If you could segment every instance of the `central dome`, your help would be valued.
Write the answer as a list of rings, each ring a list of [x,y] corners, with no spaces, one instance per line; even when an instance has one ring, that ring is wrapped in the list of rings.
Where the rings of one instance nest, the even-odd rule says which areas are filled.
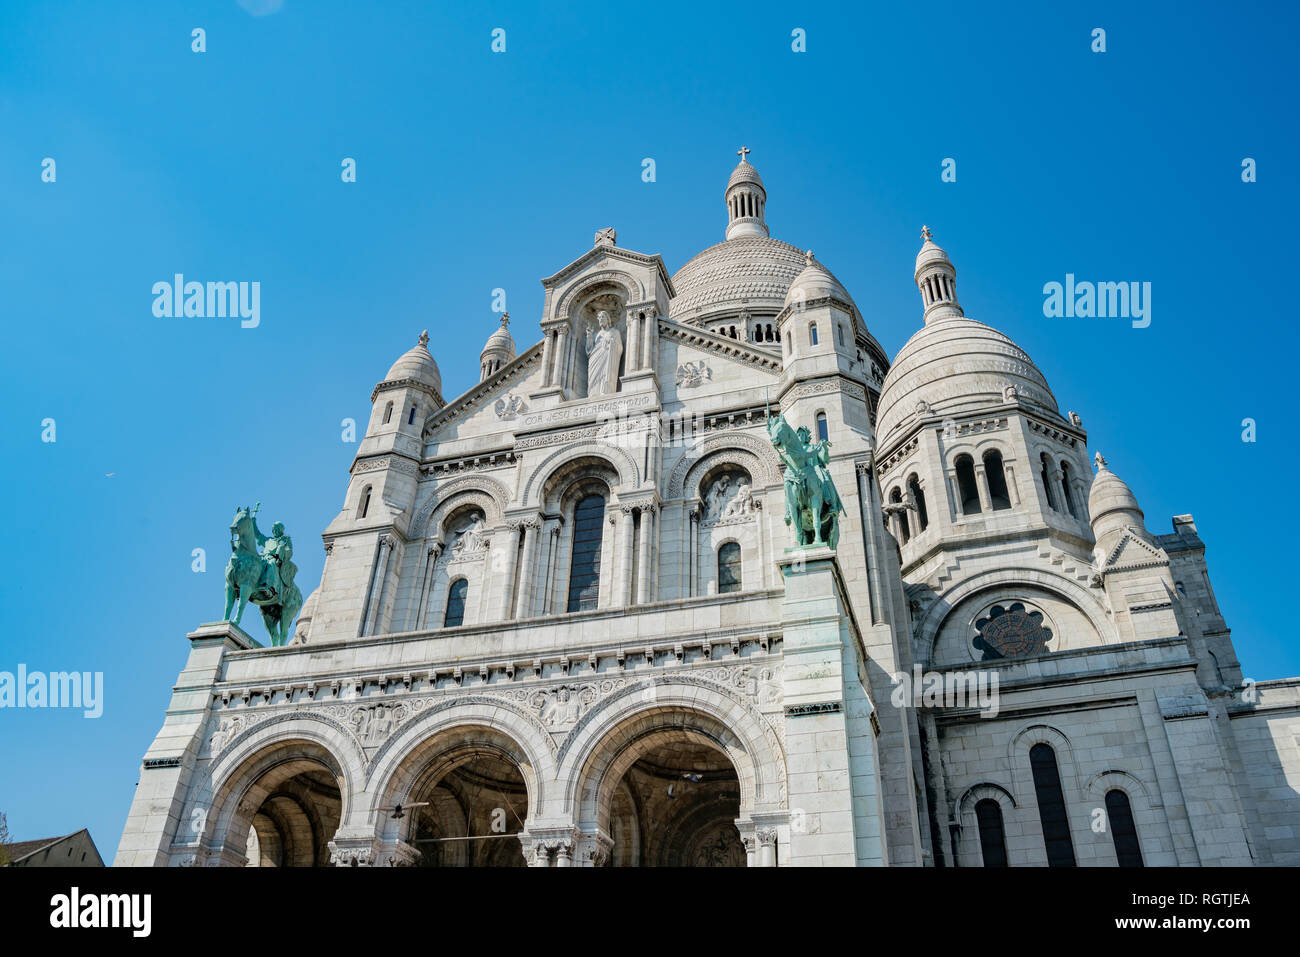
[[[806,266],[805,253],[793,245],[766,237],[751,236],[729,239],[703,250],[680,268],[671,279],[677,294],[670,304],[670,314],[674,320],[690,322],[714,312],[728,309],[747,308],[778,312],[784,307],[787,291]]]

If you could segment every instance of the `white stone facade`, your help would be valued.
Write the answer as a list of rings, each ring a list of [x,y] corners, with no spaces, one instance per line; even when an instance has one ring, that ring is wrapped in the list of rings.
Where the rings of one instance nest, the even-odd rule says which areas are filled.
[[[116,865],[801,865],[952,866],[1134,863],[1135,846],[1144,865],[1300,864],[1300,679],[1244,686],[1191,516],[1177,517],[1172,535],[1149,534],[1133,494],[1103,463],[1094,481],[1081,418],[1060,413],[1045,377],[1010,339],[962,314],[952,264],[927,234],[915,272],[927,323],[890,364],[845,288],[810,254],[769,237],[763,181],[743,157],[726,187],[727,235],[670,276],[661,258],[620,248],[607,228],[589,251],[546,280],[540,342],[518,352],[504,319],[480,355],[480,382],[449,403],[426,334],[380,381],[340,512],[322,534],[328,560],[287,648],[262,648],[229,622],[199,626],[160,733],[148,751]],[[836,549],[796,549],[784,520],[783,470],[764,429],[768,408],[832,442],[831,471],[846,508]],[[911,700],[897,678],[917,674],[996,681],[996,709],[967,699]],[[588,376],[610,354],[619,368]]]

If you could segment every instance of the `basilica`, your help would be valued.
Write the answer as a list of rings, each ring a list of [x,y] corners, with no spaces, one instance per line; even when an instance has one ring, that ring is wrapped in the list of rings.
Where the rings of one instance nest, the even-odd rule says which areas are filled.
[[[958,294],[954,261],[924,228],[913,277],[920,299],[912,336],[891,361],[849,291],[815,255],[769,235],[766,185],[743,151],[724,188],[725,236],[671,273],[660,255],[626,249],[604,228],[586,251],[545,279],[541,323],[519,348],[506,315],[482,347],[478,384],[448,400],[437,362],[424,332],[380,380],[338,512],[322,533],[326,564],[284,646],[264,646],[232,620],[198,625],[157,739],[149,746],[115,864],[149,866],[1167,866],[1300,864],[1300,679],[1246,681],[1208,577],[1205,543],[1191,514],[1151,529],[1119,462],[1092,450],[1082,416],[1059,405],[1043,369]],[[788,504],[804,483],[772,438],[781,420],[820,452],[832,521],[807,524]]]

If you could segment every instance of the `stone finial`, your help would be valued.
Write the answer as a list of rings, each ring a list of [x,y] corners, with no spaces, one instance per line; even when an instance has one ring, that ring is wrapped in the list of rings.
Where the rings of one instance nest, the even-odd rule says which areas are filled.
[[[1096,467],[1099,471],[1108,468],[1107,463],[1101,453],[1097,452],[1094,457],[1094,462]]]
[[[418,338],[418,344],[423,347],[427,348],[428,343],[430,339],[427,329],[424,329]]]
[[[815,257],[814,253],[811,249],[805,250],[805,265],[810,267]]]
[[[923,241],[927,242],[932,240],[932,233],[928,225],[923,224],[921,231],[921,237]]]
[[[612,227],[601,228],[595,233],[594,244],[598,246],[603,245],[616,245],[616,230]]]
[[[747,162],[747,155],[752,151],[747,147],[743,145],[740,149],[736,151],[741,158],[741,162]]]
[[[502,329],[508,328],[509,320],[509,315],[508,311],[503,313],[500,321]]]

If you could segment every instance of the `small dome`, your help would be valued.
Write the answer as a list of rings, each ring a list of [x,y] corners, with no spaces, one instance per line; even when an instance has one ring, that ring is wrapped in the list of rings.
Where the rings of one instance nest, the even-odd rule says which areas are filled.
[[[1134,494],[1124,481],[1109,469],[1104,458],[1097,452],[1096,460],[1098,467],[1089,492],[1088,503],[1089,516],[1094,527],[1103,516],[1113,512],[1128,513],[1128,523],[1143,525],[1144,517]],[[1135,512],[1136,522],[1132,522],[1132,516]]]
[[[876,432],[882,449],[898,438],[905,423],[910,419],[922,400],[933,414],[956,416],[985,406],[1003,405],[1007,400],[1008,390],[1012,387],[1020,400],[1059,418],[1058,406],[1046,380],[1029,356],[1005,335],[987,325],[965,317],[948,316],[933,321],[914,334],[896,356],[883,383],[878,410]]]
[[[727,190],[739,184],[745,183],[757,185],[760,189],[764,188],[762,180],[756,168],[743,159],[733,171],[728,181]]]
[[[821,263],[815,260],[810,249],[806,254],[806,266],[792,282],[785,296],[784,305],[788,306],[800,300],[805,304],[831,295],[849,303],[853,301],[846,289]]]
[[[402,355],[392,366],[385,377],[385,382],[413,379],[441,393],[441,377],[437,364],[427,348],[429,337],[426,329],[419,338],[417,345]]]
[[[915,272],[918,276],[923,269],[937,263],[943,263],[951,266],[951,262],[946,252],[927,236],[916,258],[915,267]]]
[[[481,354],[481,358],[492,356],[500,357],[508,361],[513,360],[516,356],[516,345],[508,329],[509,316],[508,312],[503,314],[499,328],[492,333],[487,340]]]

